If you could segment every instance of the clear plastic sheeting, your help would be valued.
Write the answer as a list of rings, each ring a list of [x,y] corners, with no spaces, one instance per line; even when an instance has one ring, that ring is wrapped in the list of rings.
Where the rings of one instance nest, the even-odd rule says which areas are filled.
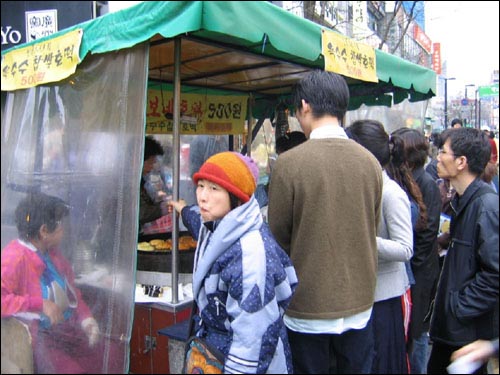
[[[428,104],[428,100],[416,102],[412,102],[405,100],[398,104],[394,104],[392,107],[378,106],[368,106],[362,105],[359,109],[347,112],[345,119],[344,127],[348,127],[353,122],[360,119],[371,119],[379,121],[383,124],[386,130],[389,134],[398,129],[404,127],[406,127],[420,130],[424,133],[425,120],[425,116]]]
[[[2,365],[7,359],[12,367],[29,371],[30,364],[15,362],[17,357],[4,358],[4,353],[26,353],[34,359],[34,373],[127,373],[129,364],[129,344],[132,326],[134,298],[140,173],[142,169],[143,156],[148,50],[148,45],[143,44],[133,48],[86,58],[70,78],[56,83],[7,93],[2,111],[1,206],[2,282],[2,326],[27,327],[31,341],[6,338],[2,328]],[[34,240],[18,241],[19,236],[16,208],[29,192],[40,192],[59,198],[68,204],[69,211],[62,220],[51,218],[47,210],[33,204],[32,211],[24,217],[34,224],[35,211],[45,212],[41,222],[55,220],[54,227],[46,223],[37,229]],[[45,233],[49,238],[60,230],[63,234],[60,243],[60,258],[29,257],[41,253],[37,248],[44,240]],[[53,325],[44,312],[40,297],[50,300],[64,310],[62,322]],[[44,285],[48,270],[53,268],[53,280],[59,281],[55,288]],[[61,258],[68,260],[69,268],[63,270]],[[4,259],[5,250],[10,247],[9,259]],[[22,324],[12,324],[13,317]]]

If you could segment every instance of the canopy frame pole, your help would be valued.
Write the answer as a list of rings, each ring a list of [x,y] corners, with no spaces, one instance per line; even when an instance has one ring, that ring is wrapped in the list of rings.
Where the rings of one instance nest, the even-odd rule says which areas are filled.
[[[173,116],[173,194],[173,200],[178,201],[179,197],[180,167],[180,102],[181,84],[180,80],[181,50],[181,38],[175,38],[174,43],[174,80],[173,105],[174,109]],[[172,279],[171,283],[172,291],[172,303],[176,305],[179,301],[178,296],[178,273],[179,231],[179,214],[173,209],[172,247],[172,260],[171,265],[172,273],[171,275]]]
[[[251,147],[253,139],[252,129],[254,117],[253,119],[253,109],[254,97],[252,93],[250,93],[248,100],[248,104],[247,109],[248,107],[247,122],[247,136],[246,145],[247,143],[246,154],[247,156],[251,157]]]

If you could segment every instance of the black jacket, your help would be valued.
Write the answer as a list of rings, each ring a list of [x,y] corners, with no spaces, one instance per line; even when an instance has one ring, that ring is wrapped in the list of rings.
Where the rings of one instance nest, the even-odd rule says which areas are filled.
[[[452,201],[453,214],[450,227],[451,241],[444,263],[437,290],[431,321],[430,335],[433,341],[455,346],[461,346],[479,339],[492,339],[498,337],[499,287],[499,204],[498,195],[484,182],[478,178],[471,183],[462,196],[456,195]]]
[[[426,171],[435,181],[439,179],[440,178],[437,172],[437,162],[438,162],[436,158],[433,158],[427,165],[425,168]]]
[[[415,283],[411,288],[412,308],[410,326],[410,339],[416,339],[429,330],[429,321],[423,321],[428,314],[431,302],[434,296],[439,276],[439,261],[437,235],[438,235],[441,210],[441,198],[439,189],[436,183],[430,175],[423,168],[419,168],[413,171],[413,176],[421,191],[424,202],[427,208],[427,227],[421,230],[414,231],[414,253],[411,259],[411,266],[415,279]]]
[[[146,223],[154,221],[162,216],[162,211],[161,207],[159,203],[155,203],[150,197],[145,187],[145,182],[144,178],[141,178],[140,196],[139,217],[139,223],[141,233],[142,231],[142,226]]]

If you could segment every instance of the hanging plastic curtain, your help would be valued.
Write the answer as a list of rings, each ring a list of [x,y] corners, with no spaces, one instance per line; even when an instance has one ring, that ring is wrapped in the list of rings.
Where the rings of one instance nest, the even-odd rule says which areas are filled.
[[[4,369],[4,349],[16,354],[8,359],[14,362],[22,352],[32,363],[11,363],[12,367],[38,373],[128,373],[130,341],[134,303],[139,184],[143,155],[148,46],[140,45],[130,49],[87,57],[72,76],[60,82],[8,93],[2,115],[1,223],[2,261],[2,373]],[[4,340],[4,326],[12,329],[8,340]],[[30,340],[15,339],[25,337],[15,330],[24,330]]]

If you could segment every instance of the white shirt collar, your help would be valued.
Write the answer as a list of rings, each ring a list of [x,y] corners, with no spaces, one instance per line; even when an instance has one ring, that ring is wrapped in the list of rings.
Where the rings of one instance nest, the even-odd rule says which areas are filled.
[[[344,129],[342,127],[338,126],[330,125],[325,125],[327,126],[322,126],[313,130],[310,134],[310,139],[315,139],[336,138],[341,138],[348,139]]]
[[[18,239],[18,242],[22,245],[30,249],[31,251],[36,252],[38,251],[36,247],[30,242],[26,242],[20,239]]]

